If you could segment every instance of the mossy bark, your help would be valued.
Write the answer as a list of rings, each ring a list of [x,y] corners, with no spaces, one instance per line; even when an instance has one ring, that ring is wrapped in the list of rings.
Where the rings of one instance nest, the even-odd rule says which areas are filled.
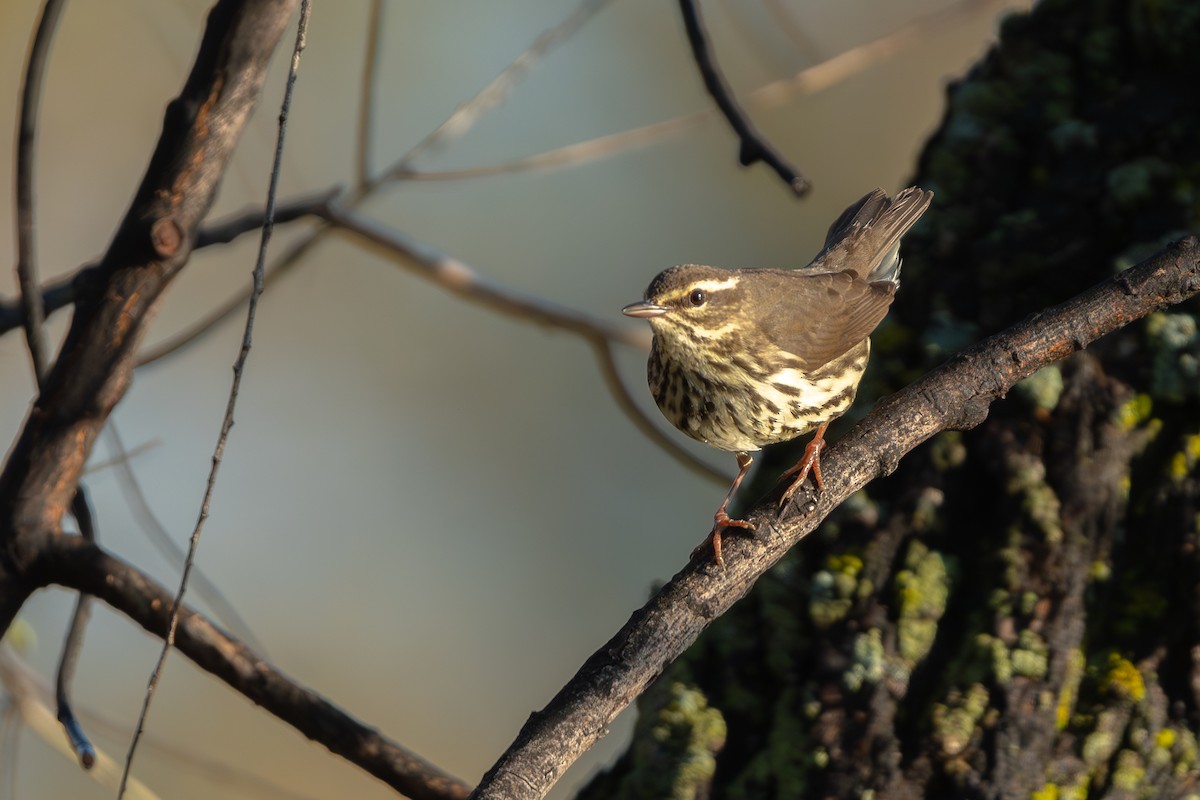
[[[765,578],[668,671],[641,704],[637,739],[614,768],[583,791],[581,797],[848,798],[1200,798],[1200,305],[1193,302],[1132,326],[1027,381],[976,430],[940,436],[859,495]],[[1200,225],[1200,4],[1192,0],[1049,0],[1004,23],[999,44],[964,80],[949,88],[947,115],[920,158],[915,182],[936,192],[935,205],[905,242],[903,284],[890,318],[877,334],[867,397],[902,385],[964,345],[1084,289]],[[686,734],[679,696],[695,711],[695,731]]]

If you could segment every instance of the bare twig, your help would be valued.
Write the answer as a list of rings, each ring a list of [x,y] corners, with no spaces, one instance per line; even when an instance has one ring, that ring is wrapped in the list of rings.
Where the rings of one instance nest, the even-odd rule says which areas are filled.
[[[200,320],[183,331],[147,349],[139,354],[137,365],[140,368],[154,363],[185,349],[241,309],[248,300],[254,286],[250,286],[209,312]],[[264,276],[264,290],[270,287],[297,266],[304,255],[321,240],[324,234],[328,232],[328,225],[323,225],[292,244],[279,260]],[[320,205],[307,209],[306,214],[320,214]]]
[[[571,36],[610,0],[585,0],[562,22],[539,35],[532,45],[507,67],[492,81],[472,98],[459,105],[449,117],[385,171],[380,181],[389,181],[405,175],[417,158],[442,146],[467,132],[484,114],[502,104],[517,84],[556,46]]]
[[[169,534],[150,506],[132,467],[131,458],[140,448],[126,451],[114,418],[106,429],[111,448],[116,451],[117,456],[92,468],[98,468],[105,465],[114,467],[119,487],[136,522],[150,541],[171,564],[182,571],[186,562],[186,553]],[[192,573],[191,582],[196,593],[211,608],[215,618],[262,655],[266,655],[266,650],[236,608],[197,566]]]
[[[816,93],[922,42],[930,36],[985,9],[1012,6],[1012,0],[963,0],[958,3],[933,12],[881,37],[849,49],[820,63],[808,67],[791,76],[765,85],[747,95],[747,106],[754,109],[772,108],[791,101],[798,95]],[[398,179],[421,181],[453,181],[575,166],[661,141],[717,119],[718,109],[708,109],[640,127],[579,142],[526,157],[496,164],[447,170],[406,170]]]
[[[263,292],[266,254],[273,231],[277,192],[288,119],[301,56],[305,46],[311,7],[309,0],[300,0],[300,12],[295,42],[278,119],[278,135],[270,178],[260,244],[253,274],[253,291],[250,296],[241,348],[233,366],[233,378],[197,521],[191,535],[180,581],[172,606],[167,631],[160,654],[150,679],[126,758],[117,798],[123,796],[137,746],[168,654],[174,645],[180,613],[204,525],[208,518],[217,478],[229,434],[234,424],[234,415],[244,370],[252,345],[252,337],[258,302]]]
[[[383,31],[383,0],[372,0],[368,15],[367,44],[364,55],[364,60],[356,135],[354,186],[357,192],[363,190],[370,182],[370,165],[374,124],[373,113],[375,106],[374,98],[379,69],[379,57]]]
[[[798,197],[805,195],[810,187],[810,182],[801,174],[777,151],[766,140],[755,128],[738,104],[717,65],[709,44],[696,0],[678,0],[690,44],[702,78],[706,88],[740,140],[739,162],[745,167],[761,161],[768,165]]]
[[[82,645],[84,635],[90,616],[91,597],[81,592],[77,598],[68,632],[65,638],[56,677],[56,694],[57,718],[67,735],[77,759],[84,769],[92,769],[96,760],[96,751],[83,729],[72,707],[70,696],[70,690]],[[78,524],[81,537],[86,541],[95,543],[96,539],[93,515],[82,482],[78,487],[72,502],[72,515]]]
[[[928,13],[889,33],[858,46],[851,48],[803,70],[792,76],[770,83],[755,90],[749,96],[749,103],[756,108],[774,107],[790,101],[798,94],[812,94],[826,89],[877,64],[892,58],[900,52],[928,41],[930,36],[951,26],[962,22],[988,9],[995,9],[1016,4],[1011,0],[962,0],[956,3]]]
[[[649,331],[613,324],[537,297],[521,294],[486,277],[461,261],[331,202],[323,212],[326,220],[337,228],[353,234],[397,257],[414,272],[468,301],[517,318],[558,328],[580,336],[592,344],[603,376],[619,407],[639,430],[690,471],[720,483],[728,483],[729,476],[707,464],[674,442],[654,424],[628,394],[613,363],[610,348],[612,343],[620,343],[643,350],[649,349]]]
[[[650,340],[648,332],[633,327],[615,324],[589,316],[580,311],[532,296],[520,294],[488,278],[463,262],[337,204],[329,204],[322,212],[324,219],[338,228],[403,257],[406,264],[415,272],[464,299],[499,311],[572,332],[586,337],[599,336],[647,351]]]
[[[199,249],[213,245],[230,243],[244,234],[262,229],[266,219],[266,209],[251,208],[208,223],[199,230],[194,248]],[[274,210],[273,224],[277,226],[309,217],[316,217],[325,204],[341,193],[341,187],[333,187],[324,191],[295,198],[277,205]]]
[[[65,4],[64,0],[46,0],[38,26],[27,57],[23,87],[16,156],[17,276],[24,319],[24,331],[36,381],[39,386],[47,368],[47,353],[42,328],[45,314],[41,297],[35,251],[34,198],[34,168],[38,121],[44,79],[51,43]]]
[[[63,752],[60,733],[56,728],[48,703],[52,696],[52,689],[18,654],[14,648],[0,643],[0,688],[8,697],[8,709],[13,712],[5,717],[5,726],[15,728],[24,723],[51,748]],[[147,736],[141,746],[143,750],[149,748],[160,758],[171,763],[173,774],[200,775],[228,786],[238,787],[258,798],[276,798],[280,800],[312,800],[314,796],[289,790],[276,782],[247,770],[212,759],[203,758],[190,744]],[[118,784],[120,771],[115,761],[101,750],[97,752],[96,765],[89,777],[101,785],[115,789]],[[87,719],[89,727],[116,737],[127,737],[127,725],[84,711],[81,715]],[[12,754],[5,737],[6,729],[0,730],[0,774],[12,778],[12,765],[5,762]],[[0,790],[0,797],[16,799],[17,795],[11,790],[7,795]]]
[[[737,537],[729,543],[725,569],[716,568],[703,557],[685,567],[607,643],[594,653],[548,706],[530,717],[513,744],[485,776],[472,797],[481,800],[525,800],[543,797],[569,766],[605,732],[610,722],[717,617],[742,597],[762,574],[849,496],[875,478],[893,471],[902,457],[943,429],[971,429],[986,418],[990,404],[1007,392],[1018,380],[1151,312],[1200,294],[1200,242],[1193,236],[1063,304],[1040,313],[972,347],[885,400],[824,455],[824,491],[816,495],[806,483],[804,500],[779,510],[777,489],[757,504],[748,515],[766,535]]]
[[[802,57],[812,60],[816,60],[820,51],[816,41],[796,21],[792,14],[792,6],[784,3],[783,0],[766,0],[765,7],[777,25],[791,41]]]
[[[264,214],[260,208],[236,213],[209,223],[199,230],[194,247],[198,249],[219,244],[226,244],[249,232],[260,230]],[[98,268],[97,262],[83,266],[72,275],[49,282],[41,287],[42,304],[47,315],[73,303],[75,299],[75,283],[77,279],[86,280],[89,272]],[[275,225],[279,225],[312,216],[316,208],[340,193],[340,189],[336,187],[318,194],[300,197],[279,205],[276,211]],[[0,302],[0,335],[24,323],[26,316],[19,299],[14,302]],[[234,311],[246,300],[243,295],[234,306]]]
[[[5,796],[14,800],[18,797],[16,788],[17,783],[19,756],[21,714],[16,700],[11,698],[0,707],[0,775],[7,776],[4,788]],[[7,646],[0,642],[0,649]]]

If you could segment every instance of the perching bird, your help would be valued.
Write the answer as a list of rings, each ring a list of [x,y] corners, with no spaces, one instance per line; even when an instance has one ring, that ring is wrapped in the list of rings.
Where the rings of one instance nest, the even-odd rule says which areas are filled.
[[[624,307],[624,314],[649,320],[654,335],[648,366],[649,386],[659,408],[670,422],[690,437],[736,454],[739,471],[717,513],[710,538],[716,562],[722,566],[721,531],[727,527],[753,529],[751,522],[729,518],[726,507],[752,464],[751,452],[817,430],[801,461],[783,477],[796,477],[781,499],[785,504],[812,471],[818,490],[823,486],[819,458],[828,424],[850,408],[868,360],[871,333],[884,318],[898,289],[900,239],[930,206],[932,193],[913,186],[890,198],[878,188],[847,209],[830,228],[823,250],[805,267],[798,269],[727,269],[691,264],[671,267],[654,278],[641,301]]]

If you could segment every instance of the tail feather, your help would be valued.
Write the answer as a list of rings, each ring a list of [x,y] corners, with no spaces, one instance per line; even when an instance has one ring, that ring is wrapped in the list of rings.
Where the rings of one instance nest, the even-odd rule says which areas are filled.
[[[897,283],[900,269],[899,246],[901,239],[929,207],[934,194],[917,187],[909,187],[890,199],[882,189],[873,190],[847,209],[831,226],[823,249],[809,266],[824,271],[852,270],[873,283],[886,282]]]

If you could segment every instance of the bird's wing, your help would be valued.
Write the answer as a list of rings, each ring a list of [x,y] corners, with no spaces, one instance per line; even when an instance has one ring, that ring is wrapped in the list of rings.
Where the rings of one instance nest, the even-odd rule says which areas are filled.
[[[757,319],[761,331],[769,341],[797,358],[807,372],[815,370],[842,355],[869,336],[885,316],[895,295],[896,284],[888,282],[868,282],[852,272],[813,273],[803,270],[745,270],[755,275],[754,280],[743,284],[751,287],[746,301],[753,304],[752,318]]]

